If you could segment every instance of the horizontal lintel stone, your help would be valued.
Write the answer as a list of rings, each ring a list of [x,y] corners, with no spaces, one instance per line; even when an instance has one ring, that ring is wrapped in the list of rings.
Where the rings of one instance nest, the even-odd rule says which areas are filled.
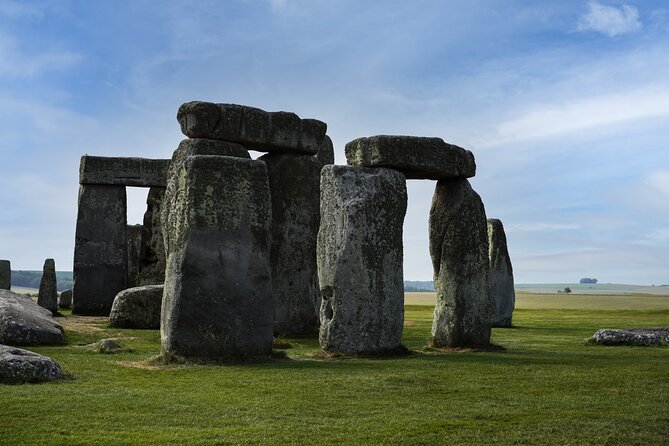
[[[81,157],[80,170],[80,184],[115,185],[146,187],[151,187],[155,186],[166,187],[167,179],[167,171],[170,163],[170,159],[152,159],[128,157],[106,157],[85,155]]]
[[[194,101],[182,104],[177,113],[177,119],[184,134],[191,138],[203,138],[223,140],[241,144],[252,150],[267,152],[294,152],[315,155],[320,147],[328,126],[323,122],[313,119],[301,119],[298,115],[288,112],[267,112],[257,108],[233,104],[220,104],[208,102]]]
[[[441,138],[433,137],[380,135],[368,137],[358,138],[346,144],[345,153],[348,165],[364,167],[383,167],[395,169],[404,173],[407,179],[430,179],[435,180],[460,177],[465,178],[474,177],[476,170],[475,160],[472,152],[457,146],[444,142]]]

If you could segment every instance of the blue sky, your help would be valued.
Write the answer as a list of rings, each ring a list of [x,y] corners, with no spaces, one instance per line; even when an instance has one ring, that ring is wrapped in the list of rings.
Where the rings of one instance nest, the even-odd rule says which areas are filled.
[[[10,259],[14,269],[40,269],[45,257],[55,257],[58,270],[71,270],[80,156],[84,154],[168,158],[182,138],[175,117],[178,106],[189,99],[239,103],[271,110],[286,110],[325,121],[336,148],[336,162],[344,165],[343,146],[353,138],[378,134],[436,136],[474,151],[479,171],[471,183],[484,199],[488,216],[502,219],[505,225],[517,283],[570,282],[593,276],[606,283],[669,284],[669,5],[664,1],[375,1],[266,0],[212,1],[0,1],[0,258]],[[427,220],[434,182],[409,181],[409,206],[405,226],[405,279],[430,279],[432,275],[427,239]],[[133,189],[129,195],[129,223],[140,222],[146,192]]]

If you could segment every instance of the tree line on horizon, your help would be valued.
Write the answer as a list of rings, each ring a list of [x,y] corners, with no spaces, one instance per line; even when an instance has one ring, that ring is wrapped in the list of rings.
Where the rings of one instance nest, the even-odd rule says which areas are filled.
[[[42,271],[16,271],[12,270],[11,275],[11,282],[12,286],[38,289],[39,288],[42,275]],[[62,291],[72,288],[73,284],[72,272],[56,272],[57,284],[57,291]]]

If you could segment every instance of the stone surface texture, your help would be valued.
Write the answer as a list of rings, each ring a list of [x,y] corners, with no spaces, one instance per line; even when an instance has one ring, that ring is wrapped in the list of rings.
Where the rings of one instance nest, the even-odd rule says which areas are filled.
[[[318,160],[322,166],[334,164],[335,160],[334,155],[334,147],[331,138],[325,134],[322,143],[316,155],[314,155]]]
[[[62,309],[70,309],[72,304],[72,290],[70,289],[66,289],[68,290],[63,290],[59,295],[59,308]]]
[[[487,222],[490,269],[489,274],[489,295],[493,305],[492,318],[492,327],[511,327],[512,323],[512,317],[515,305],[515,295],[513,271],[507,245],[507,240],[502,222],[498,219],[488,219]]]
[[[143,226],[138,224],[136,225],[127,225],[126,233],[127,237],[128,272],[127,283],[128,288],[138,286],[139,282],[140,262],[140,255],[142,246]]]
[[[429,137],[380,135],[368,137],[358,138],[346,144],[345,153],[348,165],[367,167],[386,167],[395,169],[404,173],[407,179],[431,179],[435,180],[453,178],[474,177],[476,170],[475,159],[471,152],[460,147],[446,143],[441,138]]]
[[[26,350],[4,345],[0,345],[0,383],[7,384],[16,384],[41,382],[58,380],[64,378],[64,373],[60,365],[48,357]]]
[[[168,172],[168,183],[166,188],[164,200],[161,211],[161,229],[163,237],[164,248],[167,256],[167,246],[169,243],[169,236],[175,229],[176,219],[170,219],[171,210],[175,208],[177,196],[176,192],[179,186],[179,173],[182,169],[186,159],[192,156],[201,155],[212,155],[245,158],[250,160],[250,155],[247,149],[239,144],[209,139],[186,139],[181,141],[178,147],[173,154]]]
[[[652,346],[665,345],[669,344],[669,327],[663,328],[633,329],[599,329],[591,338],[591,342],[602,345],[617,346]]]
[[[270,258],[274,308],[274,330],[275,334],[295,335],[316,333],[319,325],[318,313],[320,308],[320,296],[316,260],[316,243],[320,220],[320,163],[314,156],[295,154],[266,154],[259,159],[266,163],[272,202],[272,241]]]
[[[111,327],[141,329],[160,329],[161,304],[163,293],[163,285],[148,285],[126,289],[118,293],[114,300],[110,314],[110,323]]]
[[[489,298],[488,283],[489,260],[488,255],[487,221],[483,204],[479,196],[471,187],[467,179],[452,179],[438,181],[433,198],[429,223],[429,245],[434,271],[435,290],[437,294],[437,302],[435,307],[432,331],[432,342],[435,347],[487,347],[490,341],[492,304]]]
[[[81,157],[80,166],[80,184],[115,185],[134,186],[139,187],[166,186],[167,173],[170,160],[160,159],[129,158],[92,156],[86,155]]]
[[[40,283],[38,295],[38,305],[50,311],[55,315],[58,311],[58,304],[57,281],[54,259],[46,259],[43,268],[43,272]]]
[[[0,260],[0,289],[4,289],[7,290],[11,289],[11,264],[9,260]]]
[[[271,218],[271,202],[266,166],[264,162],[225,156],[194,156],[186,159],[170,182],[176,185],[166,245],[168,255],[161,318],[161,340],[163,353],[184,356],[207,357],[237,357],[267,355],[271,353],[273,338],[272,294],[269,261]]]
[[[20,295],[7,290],[0,290],[0,343],[15,346],[46,345],[60,345],[65,344],[63,328],[58,324],[52,316],[52,312],[41,307],[29,297]]]
[[[165,272],[165,251],[162,231],[161,216],[165,195],[165,188],[152,187],[149,191],[147,198],[147,209],[144,215],[143,221],[139,265],[139,270],[138,285],[144,285],[163,284]]]
[[[327,165],[321,171],[321,224],[318,236],[317,253],[319,279],[322,298],[320,313],[320,345],[324,351],[350,354],[380,352],[400,347],[404,313],[402,228],[407,204],[406,180],[403,174],[394,170],[382,168],[371,169],[346,166]]]
[[[320,147],[327,128],[326,124],[320,121],[312,119],[301,119],[296,114],[287,112],[267,112],[257,108],[233,104],[217,104],[209,102],[194,101],[182,104],[178,111],[177,118],[180,124],[182,133],[191,138],[206,138],[222,140],[239,143],[253,150],[272,152],[298,152],[312,155],[317,153]]]
[[[128,266],[126,228],[127,213],[126,206],[126,191],[124,186],[96,185],[80,185],[76,230],[73,275],[73,313],[78,314],[108,316],[113,300],[117,293],[127,287],[127,272]]]

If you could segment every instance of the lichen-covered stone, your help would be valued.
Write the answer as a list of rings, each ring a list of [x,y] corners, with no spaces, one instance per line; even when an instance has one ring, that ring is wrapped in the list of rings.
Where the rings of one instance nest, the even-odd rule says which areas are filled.
[[[432,329],[432,344],[437,347],[486,347],[490,342],[492,305],[489,297],[488,284],[489,263],[486,215],[482,201],[466,179],[451,179],[438,181],[433,198],[429,224],[429,243],[434,272],[435,289],[437,296]]]
[[[493,305],[492,318],[492,327],[510,327],[512,324],[512,319],[515,303],[515,296],[513,272],[512,266],[507,246],[507,241],[502,222],[498,219],[487,219],[489,257],[490,264],[489,279],[489,294]]]
[[[20,295],[7,290],[0,290],[0,343],[15,346],[44,345],[60,345],[65,343],[64,333],[63,329],[54,319],[51,311],[41,307],[29,297]]]
[[[0,260],[0,289],[5,289],[7,290],[11,289],[11,264],[9,260]]]
[[[143,226],[138,224],[136,225],[128,225],[126,231],[127,236],[128,264],[128,270],[127,287],[133,287],[138,286],[139,282],[140,262],[140,255],[142,246]]]
[[[271,352],[273,337],[272,295],[269,262],[271,211],[270,193],[265,162],[225,156],[191,156],[184,161],[170,182],[174,182],[174,197],[166,245],[168,255],[161,318],[161,340],[163,353],[183,356],[210,357],[232,357],[266,355]]]
[[[160,284],[164,283],[165,267],[165,252],[163,238],[161,219],[161,214],[165,196],[165,188],[154,187],[149,190],[147,198],[147,208],[143,220],[138,282],[139,285],[147,285]]]
[[[113,300],[117,293],[127,287],[127,272],[128,266],[126,228],[127,220],[126,190],[124,186],[102,185],[80,185],[79,202],[76,228],[73,273],[73,313],[78,314],[108,316]]]
[[[320,312],[321,324],[319,338],[323,351],[355,354],[394,350],[400,346],[404,313],[402,228],[407,204],[406,180],[403,174],[395,170],[380,168],[371,169],[345,166],[327,165],[321,172],[321,220],[317,248],[318,270],[322,301]]]
[[[161,211],[161,230],[163,237],[164,248],[167,256],[167,247],[170,235],[176,229],[173,224],[177,220],[171,220],[170,215],[171,211],[175,208],[177,195],[176,192],[179,186],[179,173],[182,169],[185,161],[188,157],[199,155],[212,155],[245,158],[250,160],[250,155],[247,149],[238,144],[210,139],[186,139],[181,141],[178,147],[173,153],[168,172],[168,183],[166,189]]]
[[[60,365],[48,357],[26,350],[4,345],[0,345],[0,383],[7,384],[16,384],[41,382],[58,380],[64,378],[64,373]]]
[[[84,155],[81,159],[80,166],[80,184],[117,185],[144,187],[150,187],[154,186],[165,187],[166,183],[169,160],[120,157],[105,157]]]
[[[399,136],[391,135],[380,135],[368,137],[358,138],[346,144],[345,151],[348,165],[368,167],[389,167],[403,172],[408,179],[431,179],[436,180],[448,178],[458,178],[471,177],[475,175],[476,167],[473,154],[469,151],[455,145],[445,143],[441,138],[431,137]]]
[[[334,164],[335,160],[334,155],[334,147],[331,139],[329,136],[325,135],[322,142],[317,154],[313,156],[316,157],[322,166]]]
[[[194,101],[182,104],[178,111],[177,118],[180,124],[183,134],[191,138],[205,138],[222,140],[239,143],[253,150],[272,152],[295,152],[316,155],[321,144],[327,128],[326,124],[320,121],[312,119],[301,119],[296,114],[287,112],[267,112],[257,108],[233,104],[218,104],[207,102]]]
[[[163,293],[163,285],[150,285],[130,288],[118,293],[114,300],[110,314],[110,325],[114,327],[123,328],[146,329],[156,329],[160,328],[161,305]]]
[[[633,329],[600,329],[591,337],[590,342],[598,344],[612,346],[652,346],[665,345],[669,344],[669,327],[663,328]]]
[[[274,307],[274,330],[275,334],[295,335],[316,333],[319,325],[318,314],[320,307],[320,297],[316,261],[316,243],[320,219],[320,195],[319,191],[321,164],[314,156],[295,154],[267,154],[259,159],[266,163],[272,202],[272,241],[270,258]]]
[[[72,304],[72,290],[70,289],[66,289],[68,290],[63,290],[59,295],[59,308],[62,309],[70,309]]]
[[[57,281],[54,259],[46,259],[43,268],[43,272],[40,283],[38,298],[38,305],[52,312],[52,314],[56,314],[58,310],[58,304]]]

